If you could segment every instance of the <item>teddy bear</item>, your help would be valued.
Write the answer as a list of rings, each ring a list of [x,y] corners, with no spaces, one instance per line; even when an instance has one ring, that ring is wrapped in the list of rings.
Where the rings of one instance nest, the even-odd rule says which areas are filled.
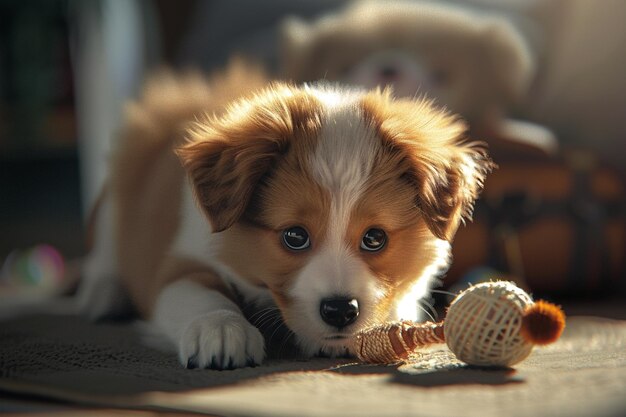
[[[557,148],[556,138],[548,129],[531,123],[507,118],[508,113],[526,94],[534,78],[536,62],[530,47],[518,30],[504,17],[490,14],[448,3],[393,1],[360,1],[348,5],[345,9],[325,15],[310,23],[295,17],[287,18],[282,27],[281,56],[283,76],[296,82],[308,82],[322,79],[352,84],[367,88],[392,85],[395,95],[407,97],[424,95],[434,99],[436,103],[460,115],[468,122],[472,135],[490,141],[491,152],[496,160],[512,155],[517,156],[526,153],[553,154]]]

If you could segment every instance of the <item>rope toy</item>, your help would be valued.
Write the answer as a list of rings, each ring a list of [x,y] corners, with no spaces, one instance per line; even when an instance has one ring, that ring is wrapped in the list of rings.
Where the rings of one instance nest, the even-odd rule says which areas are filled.
[[[460,293],[449,306],[445,322],[414,323],[409,321],[393,322],[363,330],[355,335],[353,350],[360,361],[370,363],[397,363],[405,360],[417,349],[439,343],[445,342],[458,359],[470,365],[485,366],[511,366],[524,360],[531,352],[534,345],[545,345],[557,341],[565,326],[565,316],[559,306],[543,301],[534,302],[528,294],[510,282],[498,281],[475,285]]]

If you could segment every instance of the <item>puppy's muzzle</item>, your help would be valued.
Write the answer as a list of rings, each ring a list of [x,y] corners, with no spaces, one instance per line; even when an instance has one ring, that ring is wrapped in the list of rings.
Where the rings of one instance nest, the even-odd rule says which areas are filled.
[[[320,315],[323,321],[331,326],[341,329],[355,322],[359,314],[359,308],[358,301],[355,299],[337,297],[335,298],[323,299],[320,304]]]

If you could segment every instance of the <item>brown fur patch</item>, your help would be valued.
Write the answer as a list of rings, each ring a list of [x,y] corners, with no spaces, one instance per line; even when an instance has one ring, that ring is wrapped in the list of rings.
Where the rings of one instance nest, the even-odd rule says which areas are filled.
[[[296,156],[302,154],[302,148],[310,147],[309,141],[320,126],[320,104],[312,95],[288,85],[275,84],[255,96],[240,100],[231,106],[224,117],[214,117],[196,124],[190,132],[190,141],[182,147],[177,152],[193,184],[196,196],[207,215],[215,232],[223,231],[235,223],[244,214],[254,190],[262,179],[278,161],[279,157],[284,156],[293,148]]]
[[[366,119],[370,120],[388,149],[399,154],[405,162],[406,178],[414,184],[419,193],[416,203],[433,233],[439,238],[451,241],[461,220],[471,218],[474,201],[482,187],[485,176],[492,169],[493,164],[487,156],[482,144],[477,142],[467,143],[463,137],[466,127],[461,121],[434,107],[427,100],[420,103],[404,100],[392,101],[389,90],[372,92],[366,95],[361,103]]]
[[[289,302],[286,292],[294,276],[305,264],[309,254],[291,252],[282,245],[281,239],[282,231],[263,228],[240,222],[223,232],[221,247],[217,257],[253,285],[269,289],[280,307],[288,306]]]

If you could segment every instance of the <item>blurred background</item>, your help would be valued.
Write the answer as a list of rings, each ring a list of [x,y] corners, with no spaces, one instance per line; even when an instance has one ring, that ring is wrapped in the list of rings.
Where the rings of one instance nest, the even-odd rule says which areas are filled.
[[[146,74],[159,67],[197,68],[208,73],[223,67],[234,54],[260,61],[274,77],[303,82],[325,79],[369,87],[391,84],[400,96],[427,95],[468,120],[471,136],[487,141],[500,169],[489,178],[473,224],[461,229],[454,245],[455,262],[446,279],[448,288],[498,275],[509,277],[537,294],[554,298],[570,297],[596,299],[624,295],[626,267],[624,184],[626,171],[626,2],[620,0],[477,0],[350,3],[338,0],[82,0],[0,0],[0,292],[49,291],[61,287],[64,271],[88,251],[85,238],[90,209],[106,179],[107,159],[122,117],[123,103],[137,95]]]

